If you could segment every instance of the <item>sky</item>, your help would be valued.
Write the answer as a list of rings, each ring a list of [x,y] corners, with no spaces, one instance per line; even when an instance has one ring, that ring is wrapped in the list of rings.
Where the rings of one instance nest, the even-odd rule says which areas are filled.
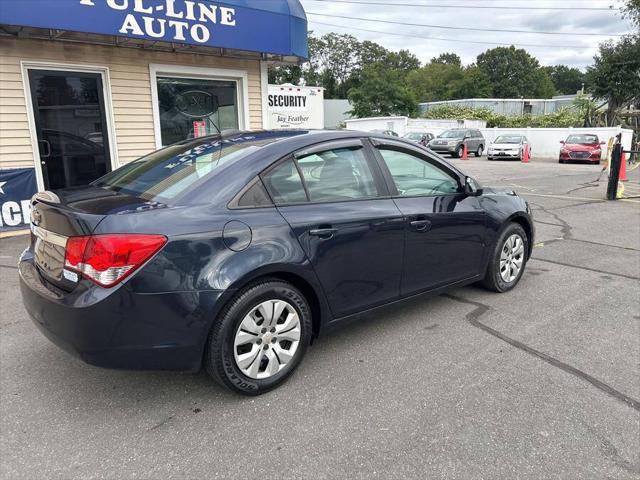
[[[498,45],[527,44],[538,46],[521,45],[544,65],[564,64],[584,70],[592,61],[600,42],[613,38],[615,34],[624,34],[634,30],[630,21],[622,19],[617,8],[623,3],[619,0],[371,0],[350,0],[350,4],[343,0],[301,0],[307,14],[310,30],[319,35],[331,32],[351,34],[360,40],[374,41],[391,50],[408,49],[424,63],[443,52],[454,52],[460,56],[464,64],[474,63],[477,55]],[[559,32],[563,35],[526,33],[473,31],[464,29],[469,27],[479,29],[502,29],[526,31]],[[368,19],[438,26],[464,27],[456,30],[368,21]],[[578,8],[605,8],[608,10],[578,10]],[[577,33],[602,34],[597,36],[575,35]],[[371,32],[362,30],[371,30],[393,34]],[[469,42],[488,42],[483,44]]]

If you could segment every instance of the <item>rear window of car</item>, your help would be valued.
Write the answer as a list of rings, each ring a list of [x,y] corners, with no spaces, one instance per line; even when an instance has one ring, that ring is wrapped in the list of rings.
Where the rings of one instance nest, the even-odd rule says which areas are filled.
[[[96,180],[93,185],[118,192],[136,196],[145,200],[168,203],[191,188],[199,181],[214,174],[222,165],[246,156],[267,144],[273,142],[275,138],[261,138],[247,135],[225,139],[216,138],[205,141],[176,144],[152,153],[120,168]]]

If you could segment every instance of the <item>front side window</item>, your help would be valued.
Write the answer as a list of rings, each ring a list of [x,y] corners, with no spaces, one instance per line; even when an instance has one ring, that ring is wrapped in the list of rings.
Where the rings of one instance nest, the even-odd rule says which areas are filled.
[[[312,202],[341,201],[376,197],[378,193],[373,176],[362,148],[357,149],[339,148],[317,153],[298,159],[298,164],[303,176]]]
[[[217,133],[222,130],[239,128],[237,96],[237,83],[232,80],[221,80],[169,77],[157,77],[158,106],[162,144],[168,145],[191,138],[196,138]]]
[[[381,149],[380,152],[394,182],[400,196],[430,196],[456,193],[460,191],[458,181],[452,176],[437,166],[419,157],[408,153],[395,150]]]

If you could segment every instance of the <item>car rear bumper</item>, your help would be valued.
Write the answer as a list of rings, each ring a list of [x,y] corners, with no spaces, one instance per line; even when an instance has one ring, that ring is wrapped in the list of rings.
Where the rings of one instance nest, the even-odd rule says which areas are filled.
[[[24,306],[37,328],[55,344],[89,364],[108,368],[146,370],[185,370],[194,371],[200,369],[204,345],[211,323],[211,315],[224,292],[219,291],[142,294],[134,293],[124,285],[110,289],[99,288],[83,280],[72,293],[62,292],[44,280],[31,260],[20,261],[19,270],[21,292]]]

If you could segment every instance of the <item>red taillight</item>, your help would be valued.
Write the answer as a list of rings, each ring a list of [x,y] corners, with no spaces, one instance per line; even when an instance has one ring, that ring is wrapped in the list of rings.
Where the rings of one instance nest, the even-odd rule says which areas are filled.
[[[102,287],[110,287],[115,285],[132,273],[162,248],[167,240],[164,235],[107,234],[94,236],[72,237],[68,239],[65,254],[65,267],[75,271]]]

